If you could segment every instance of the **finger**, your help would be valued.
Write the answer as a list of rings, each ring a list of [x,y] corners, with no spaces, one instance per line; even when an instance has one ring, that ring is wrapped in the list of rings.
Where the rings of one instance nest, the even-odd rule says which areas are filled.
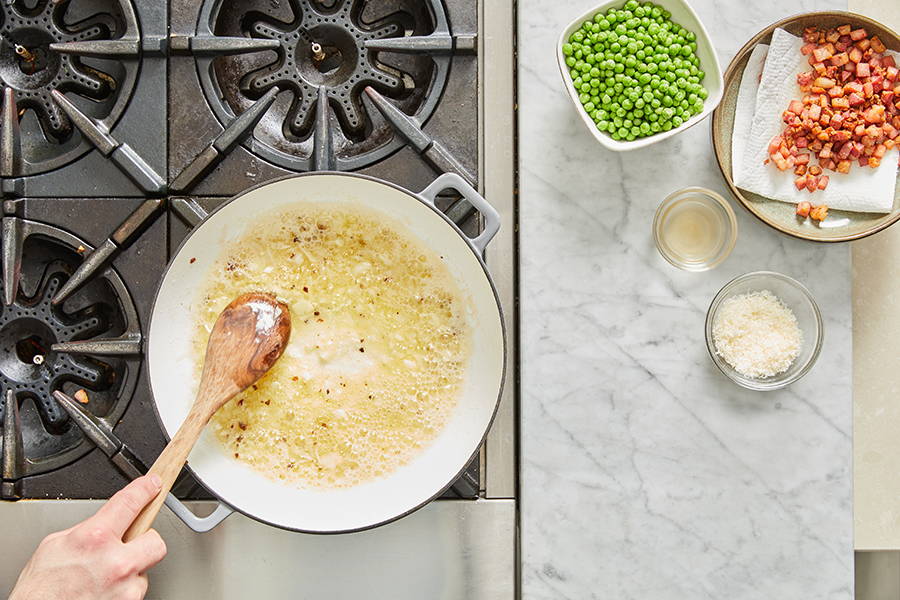
[[[165,556],[167,552],[167,548],[164,541],[156,530],[151,529],[125,544],[125,551],[129,557],[133,564],[137,566],[137,572],[143,572],[159,563]]]
[[[107,503],[91,518],[92,524],[108,529],[118,538],[122,536],[138,514],[157,494],[161,488],[161,483],[157,475],[153,474],[141,477],[135,480],[111,497]]]

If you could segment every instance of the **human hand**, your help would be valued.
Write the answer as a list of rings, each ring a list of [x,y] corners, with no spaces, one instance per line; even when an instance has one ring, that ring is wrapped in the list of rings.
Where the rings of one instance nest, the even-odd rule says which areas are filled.
[[[155,475],[149,475],[137,479],[114,495],[95,515],[68,529],[48,535],[40,544],[20,575],[9,600],[141,600],[149,587],[145,571],[162,560],[166,553],[166,546],[159,534],[152,529],[127,543],[122,543],[122,536],[140,511],[154,498],[161,488],[160,479]]]

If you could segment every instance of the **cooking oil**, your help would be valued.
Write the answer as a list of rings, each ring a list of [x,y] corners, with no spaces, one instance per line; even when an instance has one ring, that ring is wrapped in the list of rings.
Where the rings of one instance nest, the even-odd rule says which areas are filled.
[[[719,195],[711,196],[712,192],[697,189],[678,192],[665,200],[658,209],[654,225],[655,241],[660,252],[671,264],[687,270],[703,270],[711,268],[723,260],[733,247],[736,234],[736,225],[734,215],[727,203]]]

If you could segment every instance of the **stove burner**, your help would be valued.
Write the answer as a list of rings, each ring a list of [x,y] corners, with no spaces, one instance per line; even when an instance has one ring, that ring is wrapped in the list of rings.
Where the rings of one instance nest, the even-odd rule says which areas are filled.
[[[224,0],[206,0],[199,23],[211,23],[208,33],[199,28],[199,38],[208,35],[236,39],[249,37],[278,43],[275,49],[215,57],[197,56],[198,74],[212,108],[223,123],[228,123],[271,89],[279,95],[245,144],[251,151],[283,167],[295,170],[322,168],[346,170],[362,168],[381,159],[405,144],[378,110],[364,100],[363,89],[373,87],[409,115],[424,123],[435,108],[447,79],[451,49],[428,43],[434,39],[451,40],[441,0],[395,0],[375,3],[364,0],[292,0],[278,10],[253,3]],[[395,47],[390,41],[404,39],[419,42]]]
[[[365,47],[365,41],[397,36],[401,33],[400,26],[394,22],[377,29],[369,29],[351,18],[350,3],[345,3],[340,11],[329,17],[313,10],[306,11],[303,18],[296,21],[294,26],[286,30],[266,20],[257,21],[250,26],[250,33],[280,42],[279,61],[273,66],[269,66],[246,75],[240,86],[257,97],[272,87],[293,90],[294,100],[288,111],[285,124],[297,139],[308,136],[311,130],[319,88],[324,88],[344,129],[351,135],[357,135],[367,122],[361,110],[360,86],[371,85],[393,96],[398,96],[404,89],[403,81],[383,65],[379,65],[372,57],[374,53]]]
[[[130,31],[137,32],[136,18],[128,0],[106,0],[99,2],[40,0],[35,3],[16,0],[0,3],[0,80],[13,94],[19,111],[22,172],[14,175],[27,175],[52,169],[81,155],[91,147],[79,138],[70,119],[52,98],[51,92],[57,90],[81,105],[90,116],[103,119],[110,129],[124,109],[136,76],[136,65],[131,65],[125,56],[101,58],[103,52],[59,50],[118,39]],[[99,13],[94,7],[110,3]]]
[[[122,336],[137,330],[137,314],[121,280],[111,269],[87,283],[65,303],[55,305],[52,300],[83,258],[76,248],[86,249],[84,243],[65,232],[43,224],[18,219],[24,231],[20,285],[12,303],[2,307],[0,314],[0,387],[4,394],[11,392],[18,407],[18,423],[21,433],[24,468],[19,477],[49,471],[77,458],[93,448],[51,395],[57,389],[74,396],[78,390],[85,390],[85,394],[76,394],[87,400],[85,409],[113,424],[124,411],[136,381],[137,369],[124,355],[98,357],[58,350],[73,342]],[[0,405],[0,424],[4,421],[5,406]],[[4,472],[4,479],[13,478]]]
[[[20,294],[13,305],[6,307],[0,317],[0,385],[5,389],[14,389],[20,397],[38,400],[36,404],[45,427],[51,433],[61,433],[66,420],[65,415],[50,395],[52,390],[60,388],[64,382],[70,381],[90,390],[109,389],[115,378],[112,368],[103,362],[92,363],[80,357],[50,352],[51,344],[93,337],[108,330],[110,325],[104,314],[106,306],[99,304],[91,305],[73,315],[67,315],[52,305],[51,300],[63,281],[68,278],[66,266],[61,263],[50,263],[40,284],[37,296],[25,299]]]

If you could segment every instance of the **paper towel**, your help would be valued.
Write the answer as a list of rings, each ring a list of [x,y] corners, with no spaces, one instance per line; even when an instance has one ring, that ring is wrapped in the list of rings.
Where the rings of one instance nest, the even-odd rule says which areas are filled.
[[[892,210],[897,180],[899,151],[895,148],[886,154],[879,168],[860,167],[856,162],[848,175],[826,171],[830,178],[828,189],[812,193],[796,190],[793,171],[780,171],[773,165],[764,163],[768,157],[768,143],[785,128],[781,117],[792,99],[800,99],[803,95],[796,80],[798,74],[810,69],[807,59],[800,51],[804,41],[780,28],[774,31],[771,43],[767,50],[759,50],[761,45],[755,48],[743,73],[737,101],[732,147],[732,168],[735,185],[742,189],[772,199],[793,203],[807,199],[816,204],[824,204],[835,210],[884,213]],[[761,79],[759,75],[759,62],[764,58]]]

